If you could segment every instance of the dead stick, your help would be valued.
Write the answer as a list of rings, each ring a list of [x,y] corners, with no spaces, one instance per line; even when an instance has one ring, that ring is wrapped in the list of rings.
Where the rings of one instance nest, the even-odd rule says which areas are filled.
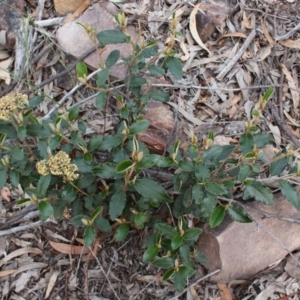
[[[280,114],[281,119],[283,119],[283,86],[284,74],[285,73],[281,72],[280,81],[280,85],[278,89],[279,89],[278,95],[279,95],[277,100],[278,100],[279,107],[280,111],[279,116]],[[283,65],[285,66],[286,64],[288,52],[286,46],[283,59]]]
[[[198,279],[193,283],[183,290],[183,291],[172,298],[168,299],[171,300],[175,300],[189,290],[189,289],[197,284],[202,281],[214,275],[219,272],[220,272],[220,269],[218,269],[210,273],[205,276]]]
[[[276,109],[274,104],[272,105],[271,106],[271,111],[275,120],[278,125],[291,139],[294,144],[298,148],[300,148],[300,143],[296,137],[284,123],[284,122],[280,117]]]
[[[235,66],[237,62],[242,56],[246,50],[247,48],[254,38],[256,33],[255,29],[253,29],[247,38],[242,46],[239,50],[227,65],[219,74],[217,77],[218,80],[222,80],[227,73]]]

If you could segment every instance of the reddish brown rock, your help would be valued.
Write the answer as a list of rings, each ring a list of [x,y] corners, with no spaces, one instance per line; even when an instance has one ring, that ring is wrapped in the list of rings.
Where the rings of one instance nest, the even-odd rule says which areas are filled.
[[[85,0],[54,0],[54,6],[57,13],[57,14],[62,15],[64,15],[68,13],[73,12],[83,4]]]

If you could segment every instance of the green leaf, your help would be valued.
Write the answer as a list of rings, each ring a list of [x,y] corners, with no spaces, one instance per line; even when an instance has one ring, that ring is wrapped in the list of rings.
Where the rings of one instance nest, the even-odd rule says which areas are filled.
[[[122,213],[126,203],[126,195],[124,191],[121,191],[114,194],[113,195],[109,204],[109,213],[111,220],[114,220]]]
[[[37,188],[39,194],[43,196],[45,196],[46,193],[49,187],[51,179],[51,175],[49,174],[45,176],[41,176],[38,183]]]
[[[69,119],[71,122],[75,120],[77,117],[79,113],[80,109],[80,107],[78,106],[77,106],[73,107],[73,108],[69,110],[69,114],[68,115]]]
[[[211,228],[214,228],[221,224],[222,220],[223,221],[225,214],[225,208],[221,206],[217,206],[213,211],[210,217],[209,224]]]
[[[96,108],[100,110],[101,110],[105,107],[106,101],[106,93],[103,91],[102,91],[98,93],[96,97],[96,102],[95,100]]]
[[[102,31],[97,34],[97,38],[101,46],[102,46],[106,44],[110,44],[129,43],[130,41],[130,37],[124,34],[122,31],[118,30],[106,30]]]
[[[130,84],[128,84],[132,87],[138,87],[142,86],[142,85],[147,83],[146,79],[142,77],[138,76],[132,76],[130,79]]]
[[[78,227],[83,226],[82,219],[88,220],[90,218],[86,215],[84,215],[80,214],[82,215],[77,215],[70,220],[70,223],[73,225]]]
[[[78,62],[76,65],[76,70],[78,79],[79,78],[85,78],[87,76],[87,72],[88,73],[86,64],[83,62]]]
[[[146,156],[145,155],[141,161],[137,163],[137,169],[147,169],[157,164],[161,158],[161,156],[159,155],[153,154],[149,154],[151,155]]]
[[[161,234],[165,236],[170,239],[171,239],[178,234],[174,227],[169,225],[165,223],[156,223],[154,226],[154,227],[157,231],[161,232]]]
[[[89,219],[91,222],[95,222],[94,221],[102,211],[103,210],[103,206],[98,206],[92,213]]]
[[[240,167],[238,178],[239,181],[242,182],[248,177],[250,173],[252,168],[251,167],[250,165],[246,164],[242,164]]]
[[[210,172],[208,168],[202,163],[200,162],[195,165],[195,175],[197,179],[203,182],[204,181],[210,178]]]
[[[123,161],[117,165],[116,170],[117,173],[122,173],[126,171],[131,168],[134,164],[131,160],[125,160],[127,161]]]
[[[129,134],[131,135],[135,135],[141,133],[141,132],[146,130],[150,125],[150,122],[146,121],[140,121],[133,123],[129,128]]]
[[[194,241],[194,242],[198,240],[199,236],[202,232],[203,230],[199,228],[193,228],[185,230],[184,235],[183,233],[183,237],[184,241]]]
[[[182,77],[182,67],[181,63],[179,59],[174,57],[168,57],[166,60],[166,64],[169,70],[173,76],[177,79],[181,79]]]
[[[174,162],[172,158],[168,157],[161,157],[159,161],[157,162],[157,166],[160,168],[170,167]]]
[[[216,160],[219,157],[223,150],[223,147],[218,145],[214,145],[206,150],[202,153],[202,159],[204,163],[208,161]]]
[[[148,68],[149,72],[154,76],[157,77],[161,77],[165,74],[165,70],[161,67],[157,65],[150,65]]]
[[[105,62],[105,67],[109,69],[110,68],[116,64],[120,56],[120,51],[118,50],[113,50],[108,56]]]
[[[39,213],[41,221],[45,221],[47,220],[49,216],[53,215],[53,208],[49,202],[43,200],[41,201],[40,201],[38,206],[39,210]]]
[[[193,162],[185,160],[181,160],[183,161],[180,161],[178,165],[183,171],[190,172],[194,171],[195,167],[193,163]]]
[[[87,152],[85,154],[84,152],[83,158],[86,164],[91,164],[93,160],[92,155],[91,153]]]
[[[170,96],[169,93],[165,92],[161,90],[153,90],[155,91],[151,91],[149,95],[150,97],[151,98],[158,101],[163,102],[168,102],[170,100]]]
[[[105,83],[109,76],[109,71],[108,69],[104,69],[102,70],[97,74],[97,78],[96,83],[98,87],[100,87]]]
[[[159,268],[166,269],[173,267],[174,267],[174,263],[175,263],[174,259],[170,257],[162,257],[157,259],[152,262],[153,265]]]
[[[261,202],[266,205],[273,205],[274,203],[274,197],[272,193],[269,188],[257,181],[252,181],[251,184],[246,184],[243,199],[245,200],[253,198],[257,201]]]
[[[296,189],[287,182],[282,180],[280,182],[281,191],[283,195],[290,203],[290,204],[298,210],[300,210],[300,202],[299,195]]]
[[[173,268],[168,270],[164,273],[163,278],[163,280],[166,281],[167,280],[174,274],[175,270],[175,268],[174,270]]]
[[[160,250],[158,246],[157,245],[153,245],[151,246],[144,252],[143,257],[143,261],[146,263],[150,261],[156,257]]]
[[[19,148],[14,147],[11,151],[11,154],[14,159],[18,161],[22,160],[24,159],[24,155],[23,151]]]
[[[204,186],[206,190],[210,193],[214,195],[221,195],[226,193],[226,190],[222,187],[223,186],[219,184],[214,182],[207,182]]]
[[[263,96],[263,100],[266,101],[268,101],[271,96],[272,96],[274,89],[271,87],[269,88],[268,89]]]
[[[258,133],[260,134],[256,134],[253,136],[254,140],[254,144],[255,144],[257,148],[262,148],[268,144],[270,143],[270,134],[264,133]]]
[[[60,144],[63,139],[63,137],[58,135],[55,135],[51,140],[49,143],[49,146],[51,150],[53,150],[60,145]]]
[[[183,203],[184,207],[188,208],[189,207],[192,205],[192,199],[193,201],[192,192],[192,187],[189,187],[189,189],[188,187],[184,193],[183,199]]]
[[[236,147],[237,146],[231,145],[224,145],[223,147],[222,145],[222,150],[220,154],[217,159],[219,161],[221,161],[228,157],[233,151]]]
[[[173,237],[171,241],[171,246],[173,250],[176,250],[177,249],[182,245],[183,241],[183,237],[181,235],[177,235]]]
[[[270,170],[271,176],[275,176],[281,174],[287,165],[288,163],[288,158],[286,157],[283,158],[273,162],[270,166]],[[281,152],[275,155],[277,156],[273,157],[275,158],[283,154]]]
[[[248,216],[246,212],[241,208],[236,206],[231,206],[228,208],[228,212],[231,218],[235,221],[243,223],[249,223],[253,221],[248,217]]]
[[[249,133],[245,133],[240,137],[239,144],[241,149],[241,153],[242,151],[243,155],[245,155],[253,150],[254,146],[254,140],[253,136]]]
[[[21,205],[31,202],[31,199],[29,198],[23,198],[25,199],[21,199],[17,201],[17,205]]]
[[[85,228],[84,235],[84,242],[85,246],[91,246],[95,238],[95,230],[93,226],[88,226]]]
[[[124,241],[127,236],[129,232],[129,224],[124,223],[120,225],[116,230],[114,237],[117,242]]]
[[[19,183],[20,177],[20,173],[17,171],[13,169],[13,170],[10,171],[9,175],[11,183],[14,187],[17,187]]]
[[[207,263],[207,259],[205,255],[202,253],[198,251],[197,250],[195,257],[196,261],[202,264],[203,264]]]
[[[27,132],[25,127],[23,126],[21,126],[17,128],[17,134],[19,139],[23,140],[26,136]]]
[[[174,284],[178,292],[182,292],[184,290],[186,283],[186,281],[183,275],[182,276],[179,272],[175,272],[173,276]]]
[[[102,136],[98,136],[91,138],[88,143],[87,146],[87,150],[91,152],[92,151],[97,150],[99,146],[100,145],[102,140]]]
[[[180,266],[179,269],[179,273],[185,278],[192,276],[195,274],[195,270],[193,268],[186,266]]]
[[[94,224],[94,225],[100,229],[101,230],[105,232],[109,232],[111,231],[111,227],[109,221],[101,216],[99,216],[95,219]]]
[[[152,200],[156,200],[160,202],[172,202],[172,199],[168,195],[162,186],[156,182],[150,179],[137,179],[133,185],[133,186],[137,192],[147,199]]]
[[[196,204],[200,204],[202,202],[199,202],[203,199],[204,195],[203,188],[200,184],[195,184],[192,189],[192,196]]]
[[[44,96],[37,96],[33,97],[29,99],[29,103],[27,107],[27,109],[36,108],[40,103],[44,101]]]
[[[94,174],[104,179],[115,179],[124,177],[124,174],[120,173],[117,173],[116,170],[117,164],[113,163],[104,163],[97,166],[92,169],[93,174]]]
[[[121,144],[123,137],[120,135],[109,135],[105,137],[104,137],[100,145],[99,149],[104,150],[110,150],[110,149],[115,147]]]
[[[134,222],[138,228],[143,228],[147,219],[147,217],[146,213],[139,213],[135,215],[134,218]]]
[[[29,136],[36,137],[41,138],[39,139],[47,138],[52,135],[51,134],[50,131],[42,125],[40,124],[31,124],[26,127],[27,131],[27,135]]]

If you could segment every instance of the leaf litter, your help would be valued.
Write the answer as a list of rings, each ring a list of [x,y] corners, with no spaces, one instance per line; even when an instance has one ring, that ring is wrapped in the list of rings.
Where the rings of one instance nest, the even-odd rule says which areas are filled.
[[[242,119],[248,118],[260,95],[270,86],[276,87],[276,96],[272,101],[286,125],[298,138],[299,116],[299,57],[300,39],[297,1],[242,1],[220,1],[226,12],[225,18],[213,4],[199,1],[163,1],[153,0],[125,1],[116,3],[117,7],[132,17],[133,24],[138,26],[136,19],[142,22],[144,38],[155,40],[162,49],[164,42],[164,35],[173,11],[179,22],[178,29],[181,33],[176,45],[178,56],[183,61],[184,79],[179,81],[171,77],[166,79],[162,86],[172,94],[180,93],[182,99],[169,104],[179,113],[179,118],[193,126],[200,136],[206,135],[208,128],[219,127],[217,139],[219,144],[237,143],[235,138],[244,130]],[[32,229],[27,234],[15,233],[5,240],[5,252],[1,258],[0,281],[0,293],[2,298],[11,294],[10,299],[38,299],[38,294],[51,299],[66,299],[63,290],[67,289],[75,296],[93,299],[167,299],[175,293],[172,284],[161,280],[162,275],[158,270],[144,264],[139,260],[145,240],[144,234],[131,233],[135,242],[118,248],[119,244],[112,244],[111,234],[101,234],[98,243],[92,251],[83,247],[76,237],[82,233],[69,226],[66,220],[58,222],[46,222],[43,226]],[[25,79],[38,84],[59,72],[60,61],[69,63],[73,60],[57,46],[50,43],[59,25],[31,28],[36,36],[29,41],[36,59],[23,75]],[[263,299],[285,295],[298,299],[299,282],[283,272],[278,278],[278,273],[270,271],[251,281],[232,290],[228,284],[229,290],[239,299]],[[89,133],[101,133],[111,131],[118,120],[113,107],[107,107],[105,113],[95,110],[95,101],[83,101],[80,107],[83,118],[90,123]],[[11,65],[14,59],[19,60],[6,44],[5,35],[0,31],[0,93],[5,92],[12,82],[15,75],[22,74]],[[189,294],[195,299],[230,299],[230,295],[224,296],[227,287],[209,283],[193,286]],[[275,121],[270,111],[266,110],[264,125],[273,135],[277,151],[290,140],[281,127]],[[33,17],[53,20],[58,16],[49,2],[31,0],[26,8]],[[71,88],[66,82],[59,85],[53,81],[44,85],[43,90],[50,98],[60,100]],[[88,91],[78,91],[65,103],[68,108],[93,94]],[[14,205],[21,193],[12,190],[12,204],[4,203],[6,214],[18,215],[18,210]],[[52,101],[48,100],[41,103],[36,109],[39,116],[47,115],[52,106]],[[204,21],[203,26],[208,29],[205,37],[197,26],[197,19]],[[17,81],[12,88],[19,91],[26,90],[26,86]],[[91,259],[83,263],[84,255],[90,255]],[[18,224],[24,224],[21,217]],[[69,20],[77,15],[76,11]]]

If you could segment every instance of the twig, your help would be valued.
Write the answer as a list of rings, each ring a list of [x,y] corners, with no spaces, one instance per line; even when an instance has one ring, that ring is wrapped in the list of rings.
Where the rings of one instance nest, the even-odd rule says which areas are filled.
[[[89,248],[90,250],[97,262],[100,268],[104,275],[110,286],[110,287],[118,300],[121,300],[117,294],[114,288],[113,287],[111,282],[108,276],[105,272],[105,271],[102,266],[98,258],[95,254],[91,248],[90,246]]]
[[[27,225],[21,226],[20,226],[6,230],[0,231],[0,236],[9,235],[9,234],[13,234],[20,231],[28,230],[28,229],[36,227],[44,223],[42,221],[38,221]]]
[[[205,87],[198,85],[185,85],[175,84],[177,85],[169,84],[152,84],[152,86],[161,87],[171,88],[176,89],[185,89],[190,88],[206,90],[221,90],[227,92],[241,91],[242,90],[257,89],[268,88],[273,87],[273,88],[281,86],[278,84],[263,85],[257,86],[251,86],[243,88],[229,88],[215,87],[217,88],[209,87]],[[286,87],[292,90],[294,90],[300,92],[300,89],[292,88],[286,85],[282,85],[282,87]]]
[[[247,48],[254,38],[256,32],[254,28],[247,38],[242,46],[239,50],[227,65],[219,74],[217,77],[218,80],[222,80],[227,73],[235,66],[237,62],[242,56],[246,50]]]
[[[300,30],[300,23],[298,24],[291,30],[287,33],[281,36],[276,36],[275,39],[277,42],[282,40],[287,39],[297,31]]]
[[[271,111],[275,120],[278,125],[291,139],[294,144],[298,148],[300,148],[300,143],[296,137],[284,123],[282,119],[280,117],[276,109],[274,104],[272,105],[271,106]]]
[[[62,17],[57,17],[55,18],[44,20],[35,21],[34,24],[34,25],[42,27],[46,27],[51,26],[59,25],[61,24],[63,19],[65,18]]]
[[[197,284],[202,281],[218,273],[219,271],[220,273],[220,269],[218,269],[206,275],[205,276],[198,279],[193,283],[186,288],[180,293],[172,298],[168,299],[171,300],[175,300],[189,290],[189,289]]]
[[[280,81],[280,87],[278,88],[279,92],[278,93],[278,97],[277,101],[279,105],[280,112],[279,114],[282,120],[284,118],[283,113],[283,88],[284,72],[281,72]],[[282,64],[285,66],[286,64],[288,52],[287,47],[285,47],[284,55]]]
[[[51,49],[51,47],[55,44],[52,42],[50,43],[42,50],[31,60],[31,64],[33,65],[38,62],[41,57]]]

